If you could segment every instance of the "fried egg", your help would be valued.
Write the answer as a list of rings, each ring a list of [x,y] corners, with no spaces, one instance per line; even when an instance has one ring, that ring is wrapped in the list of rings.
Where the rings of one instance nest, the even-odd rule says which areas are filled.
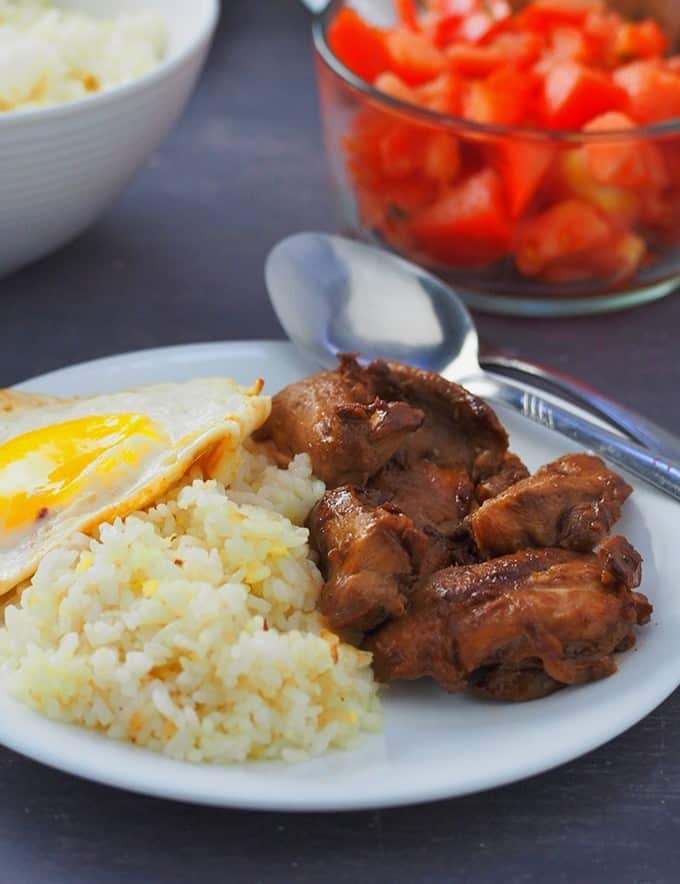
[[[5,593],[33,574],[44,555],[76,531],[91,532],[101,523],[153,504],[198,461],[205,476],[228,480],[236,469],[241,443],[268,418],[271,400],[259,395],[263,383],[259,381],[249,390],[228,379],[212,378],[183,383],[147,386],[120,393],[44,404],[0,413],[0,595]]]

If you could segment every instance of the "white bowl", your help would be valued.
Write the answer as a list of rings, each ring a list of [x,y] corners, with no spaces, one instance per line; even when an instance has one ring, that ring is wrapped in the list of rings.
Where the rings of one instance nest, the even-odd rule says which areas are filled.
[[[0,114],[0,276],[53,251],[83,231],[111,204],[165,137],[183,109],[193,89],[205,59],[219,15],[219,0],[57,0],[56,5],[112,17],[123,12],[149,8],[161,14],[168,25],[168,49],[164,61],[147,74],[129,83],[67,104]]]

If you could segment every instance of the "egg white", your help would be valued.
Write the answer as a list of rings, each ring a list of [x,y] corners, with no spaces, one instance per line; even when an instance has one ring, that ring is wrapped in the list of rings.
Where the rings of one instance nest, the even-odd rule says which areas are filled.
[[[40,501],[41,490],[54,464],[48,458],[60,457],[49,449],[51,437],[62,440],[71,427],[88,426],[102,417],[125,422],[129,415],[136,416],[143,426],[154,428],[146,435],[139,433],[104,451],[82,470],[74,460],[73,489],[54,506],[40,508],[34,516],[0,526],[0,595],[8,592],[35,571],[42,557],[76,531],[91,532],[101,523],[153,504],[200,459],[207,474],[227,477],[234,471],[241,443],[267,419],[271,407],[269,398],[260,395],[261,381],[247,389],[226,378],[206,378],[179,384],[152,385],[114,394],[44,404],[0,413],[0,496],[9,507],[15,494],[23,501]],[[28,450],[16,460],[7,462],[7,452],[13,452],[21,438],[30,441],[36,437],[49,442],[37,451]],[[67,447],[78,449],[78,436]],[[68,474],[69,462],[58,464]]]

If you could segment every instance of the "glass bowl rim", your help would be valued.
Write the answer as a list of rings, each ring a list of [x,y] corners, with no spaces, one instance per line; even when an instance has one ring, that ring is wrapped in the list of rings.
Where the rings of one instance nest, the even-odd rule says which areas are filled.
[[[522,140],[575,144],[598,142],[664,138],[680,134],[680,117],[640,126],[630,129],[618,129],[587,132],[580,130],[552,130],[514,125],[478,123],[464,117],[431,110],[401,99],[393,97],[377,89],[368,81],[357,75],[343,63],[333,51],[328,41],[328,26],[337,11],[347,0],[331,0],[314,18],[312,28],[315,50],[327,67],[340,79],[354,90],[363,94],[374,103],[419,120],[423,123],[470,133],[477,136],[509,136]]]

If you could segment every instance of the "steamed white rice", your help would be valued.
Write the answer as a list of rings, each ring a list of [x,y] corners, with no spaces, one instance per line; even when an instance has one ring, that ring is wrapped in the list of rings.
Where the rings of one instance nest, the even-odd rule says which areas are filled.
[[[0,111],[64,103],[138,78],[156,66],[164,56],[166,44],[166,26],[161,16],[147,11],[120,15],[113,19],[103,19],[73,10],[62,9],[44,0],[0,0]]]
[[[343,643],[326,629],[314,608],[322,580],[309,554],[304,520],[324,486],[312,477],[308,456],[298,456],[286,471],[275,468],[263,456],[243,451],[239,472],[227,490],[219,480],[204,481],[196,472],[152,509],[102,525],[96,537],[74,536],[67,547],[50,552],[21,594],[19,603],[5,609],[5,628],[0,629],[0,661],[3,681],[19,700],[51,718],[102,730],[112,738],[127,740],[179,759],[221,763],[260,758],[295,760],[353,744],[362,731],[380,727],[380,711],[369,655]]]

